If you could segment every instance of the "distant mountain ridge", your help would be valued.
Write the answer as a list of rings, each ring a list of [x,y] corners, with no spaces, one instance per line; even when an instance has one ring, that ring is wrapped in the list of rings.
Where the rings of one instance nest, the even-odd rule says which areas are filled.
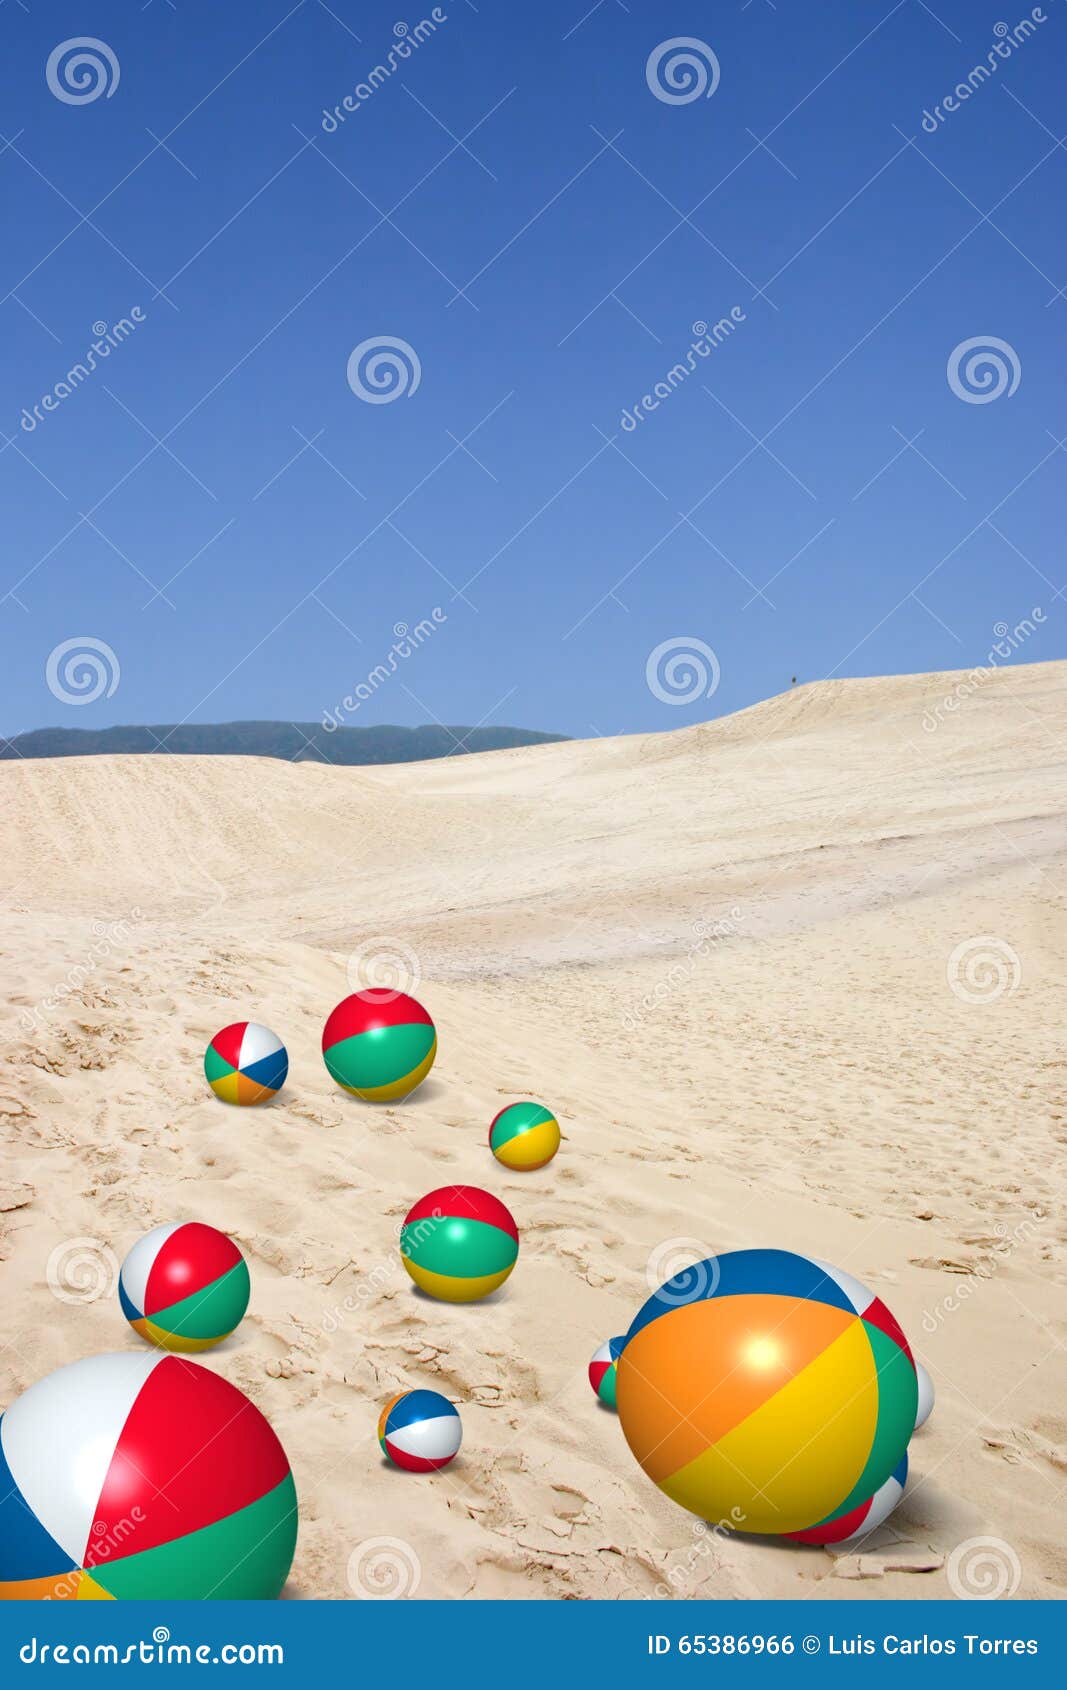
[[[43,728],[0,740],[0,760],[47,758],[109,754],[245,755],[346,766],[389,764],[558,742],[567,736],[508,727],[451,727],[431,725],[412,728],[388,725],[361,727],[342,726],[330,732],[320,723],[255,721],[197,725],[117,726],[105,729]]]

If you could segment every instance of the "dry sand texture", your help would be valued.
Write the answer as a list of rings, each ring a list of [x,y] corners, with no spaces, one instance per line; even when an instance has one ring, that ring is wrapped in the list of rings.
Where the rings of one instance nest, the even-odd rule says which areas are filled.
[[[341,1597],[377,1581],[431,1596],[933,1596],[985,1575],[970,1539],[995,1538],[985,1572],[1021,1597],[1067,1594],[1062,1525],[1067,1438],[1063,1217],[1067,1053],[1064,1042],[1067,665],[1047,664],[991,674],[946,712],[958,676],[819,683],[721,721],[677,732],[371,770],[176,757],[61,760],[2,764],[5,869],[0,1404],[61,1362],[134,1344],[113,1294],[113,1262],[152,1224],[201,1217],[236,1236],[253,1270],[253,1307],[237,1335],[208,1357],[266,1410],[291,1455],[303,1508],[292,1595]],[[860,1557],[705,1536],[644,1477],[585,1380],[588,1357],[605,1337],[625,1330],[657,1271],[704,1252],[775,1244],[830,1258],[873,1286],[900,1318],[938,1385],[936,1414],[913,1444],[909,1496]],[[318,1052],[324,1015],[389,950],[417,969],[441,1038],[435,1074],[402,1106],[370,1109],[332,1086]],[[415,1197],[450,1180],[488,1185],[514,1209],[524,1243],[507,1289],[488,1304],[454,1308],[418,1298],[397,1261],[395,1229]],[[462,1404],[465,1450],[449,1472],[415,1481],[381,1465],[374,1428],[382,1400],[414,1384],[434,1385]],[[243,1017],[266,1021],[288,1043],[291,1080],[273,1105],[239,1112],[214,1101],[201,1076],[202,1049],[216,1028]],[[485,1128],[504,1100],[529,1094],[551,1103],[564,1123],[564,1149],[541,1174],[513,1176],[490,1160]]]

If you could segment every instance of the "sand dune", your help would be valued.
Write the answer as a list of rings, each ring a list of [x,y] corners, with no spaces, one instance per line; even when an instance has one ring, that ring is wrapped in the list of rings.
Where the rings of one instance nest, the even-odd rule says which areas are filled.
[[[202,1217],[236,1236],[253,1270],[254,1300],[244,1327],[210,1358],[269,1413],[293,1461],[304,1515],[291,1593],[341,1597],[370,1572],[369,1540],[392,1538],[400,1576],[425,1596],[948,1596],[951,1552],[971,1537],[996,1537],[1018,1562],[1017,1596],[1067,1595],[1061,1527],[1067,1446],[1063,1239],[1067,1080],[1060,993],[1067,959],[1067,663],[1006,669],[972,684],[950,674],[817,684],[720,721],[663,735],[552,745],[421,765],[356,770],[228,758],[94,758],[0,764],[6,899],[0,1185],[0,1404],[53,1365],[132,1343],[114,1298],[57,1301],[47,1279],[75,1239],[102,1280],[142,1230],[167,1219]],[[648,1290],[648,1262],[773,1243],[836,1260],[888,1300],[935,1379],[939,1405],[913,1445],[909,1495],[859,1557],[706,1536],[645,1479],[584,1378],[591,1351],[626,1326]],[[332,1086],[317,1049],[324,1014],[375,962],[392,954],[416,974],[442,1040],[435,1074],[407,1104],[370,1110]],[[416,1196],[451,1179],[486,1184],[511,1206],[523,1233],[521,1261],[505,1292],[486,1305],[450,1308],[417,1298],[397,1260],[395,1228]],[[373,1432],[381,1400],[415,1383],[435,1384],[463,1405],[465,1450],[450,1471],[416,1483],[381,1467]],[[290,1085],[268,1108],[229,1111],[204,1088],[201,1051],[215,1029],[244,1015],[268,1022],[290,1047]],[[496,1167],[484,1146],[487,1121],[509,1096],[548,1100],[564,1121],[565,1147],[551,1168],[523,1179]]]

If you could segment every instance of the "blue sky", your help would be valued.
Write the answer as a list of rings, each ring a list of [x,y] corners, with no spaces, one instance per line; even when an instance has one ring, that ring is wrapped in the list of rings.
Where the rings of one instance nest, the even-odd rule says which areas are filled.
[[[1002,36],[1031,12],[956,0],[696,3],[452,0],[437,9],[312,0],[221,7],[204,0],[85,5],[8,0],[2,9],[3,395],[0,727],[321,717],[389,656],[396,626],[444,616],[349,721],[511,723],[580,735],[668,728],[741,707],[802,679],[970,666],[987,658],[996,625],[1045,611],[1020,660],[1063,655],[1064,409],[1067,154],[1057,141],[1067,43],[1063,0],[1047,0],[1026,37]],[[353,348],[386,337],[404,342],[406,394],[369,404],[346,379]],[[114,688],[75,705],[49,654],[85,636],[105,645]],[[697,324],[733,311],[734,329],[630,429],[620,419],[688,355]],[[718,690],[648,674],[650,653],[671,641],[716,654]],[[88,35],[111,52],[96,87],[45,75],[53,48]],[[947,371],[956,348],[993,337],[1000,374],[975,390]],[[104,323],[134,327],[67,395],[54,396]],[[922,122],[1000,41],[1005,53],[965,101]],[[668,80],[678,38],[694,39],[705,92]],[[356,109],[322,120],[362,83]],[[387,60],[407,24],[409,53]]]

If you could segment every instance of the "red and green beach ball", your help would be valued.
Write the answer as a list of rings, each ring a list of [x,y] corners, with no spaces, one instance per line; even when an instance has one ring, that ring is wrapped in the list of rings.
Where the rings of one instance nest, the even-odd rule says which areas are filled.
[[[293,1558],[298,1522],[296,1490],[286,1453],[261,1411],[235,1385],[188,1358],[141,1349],[81,1359],[43,1377],[8,1406],[0,1421],[0,1600],[53,1600],[273,1599],[281,1593]]]
[[[239,1248],[229,1237],[211,1226],[197,1221],[159,1225],[139,1239],[123,1261],[119,1281],[120,1304],[131,1326],[142,1337],[161,1348],[179,1353],[203,1351],[222,1341],[238,1326],[247,1309],[250,1293],[249,1271]]]
[[[518,1256],[519,1238],[515,1220],[504,1204],[485,1190],[459,1185],[433,1190],[414,1205],[407,1216],[401,1232],[401,1256],[407,1272],[419,1288],[436,1299],[458,1303],[476,1301],[489,1295],[507,1280]]]
[[[333,1079],[347,1091],[373,1103],[406,1098],[425,1078],[434,1063],[437,1049],[436,1029],[428,1013],[415,999],[403,993],[368,990],[349,995],[330,1014],[321,1037],[324,1061]]]

